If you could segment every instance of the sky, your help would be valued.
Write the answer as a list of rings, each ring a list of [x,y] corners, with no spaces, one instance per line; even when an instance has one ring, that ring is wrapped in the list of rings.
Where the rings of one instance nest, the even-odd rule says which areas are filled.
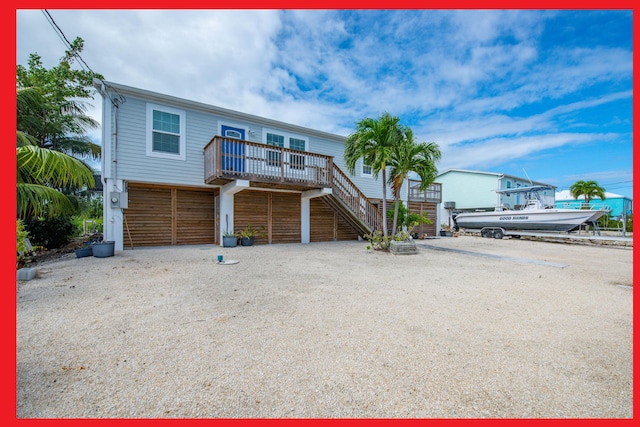
[[[400,118],[401,123],[411,127],[418,142],[437,142],[443,155],[437,166],[441,172],[451,168],[504,173],[567,189],[578,180],[594,180],[609,192],[633,198],[633,146],[632,127],[633,27],[631,10],[91,10],[47,10],[52,20],[41,10],[16,10],[16,62],[25,66],[30,54],[38,53],[47,69],[57,66],[66,49],[61,33],[70,41],[80,36],[85,42],[81,56],[85,64],[108,81],[218,106],[345,136],[350,135],[359,120],[387,112]],[[101,98],[97,94],[88,115],[101,120]],[[89,136],[100,143],[100,130]]]

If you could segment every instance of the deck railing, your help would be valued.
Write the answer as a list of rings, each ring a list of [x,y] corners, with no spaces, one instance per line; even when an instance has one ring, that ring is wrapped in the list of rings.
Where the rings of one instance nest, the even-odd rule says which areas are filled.
[[[246,141],[232,138],[216,136],[204,147],[204,154],[205,182],[212,183],[222,179],[245,179],[263,182],[282,183],[312,187],[330,187],[333,165],[332,157],[325,155]]]
[[[382,216],[378,209],[358,188],[340,168],[333,167],[332,191],[334,196],[345,204],[364,224],[368,226],[371,231],[380,230],[382,227]]]
[[[420,190],[420,186],[421,182],[414,180],[409,180],[409,201],[414,202],[442,203],[442,185],[438,183],[433,183],[425,190]]]
[[[313,188],[332,187],[332,195],[351,211],[371,232],[382,228],[382,216],[378,209],[338,167],[334,165],[332,156],[279,147],[232,138],[216,136],[204,148],[205,183],[220,183],[231,180],[242,179],[272,183],[280,183]]]

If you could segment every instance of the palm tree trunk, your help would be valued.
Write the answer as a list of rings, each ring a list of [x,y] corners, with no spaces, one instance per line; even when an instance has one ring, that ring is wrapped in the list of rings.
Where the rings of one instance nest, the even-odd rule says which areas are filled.
[[[382,207],[383,205],[383,216],[382,214],[383,222],[383,232],[384,238],[388,236],[387,222],[386,217],[387,208],[386,197],[386,187],[387,183],[386,178],[386,167],[387,166],[383,165],[381,170],[382,170],[383,193]]]
[[[399,210],[399,198],[395,198],[394,201],[395,206],[394,211],[393,229],[392,230],[393,236],[395,236],[397,229],[397,225]]]

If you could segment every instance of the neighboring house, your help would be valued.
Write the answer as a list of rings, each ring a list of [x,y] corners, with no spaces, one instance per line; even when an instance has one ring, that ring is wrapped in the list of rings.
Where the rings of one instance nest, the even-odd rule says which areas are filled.
[[[355,176],[347,174],[343,156],[345,137],[270,119],[118,84],[96,80],[95,85],[103,99],[102,142],[102,176],[104,184],[104,239],[116,241],[115,248],[161,245],[196,244],[221,244],[225,232],[238,232],[248,224],[265,229],[266,236],[256,236],[256,243],[292,243],[357,239],[367,233],[382,228],[381,183],[372,177],[371,170],[359,162]],[[435,235],[441,187],[435,183],[425,192],[409,191],[416,181],[407,181],[401,197],[412,211],[427,213],[434,224],[421,228],[420,233]]]
[[[500,173],[454,169],[448,169],[437,176],[436,181],[442,185],[442,198],[443,202],[441,215],[445,224],[452,225],[450,215],[455,212],[492,211],[499,207],[515,209],[522,207],[526,202],[522,194],[495,193],[499,189],[503,189],[527,187],[534,185],[548,186],[552,188],[540,194],[545,205],[552,206],[555,200],[555,187],[541,182],[532,182],[528,179]]]
[[[589,207],[593,209],[602,209],[610,211],[610,217],[613,219],[620,219],[623,213],[628,217],[632,214],[632,200],[624,196],[615,193],[605,192],[605,200],[601,200],[600,198],[595,198],[590,201]],[[582,194],[577,200],[571,194],[570,190],[563,190],[556,193],[555,200],[555,207],[560,208],[570,208],[579,209],[586,206],[585,198]]]

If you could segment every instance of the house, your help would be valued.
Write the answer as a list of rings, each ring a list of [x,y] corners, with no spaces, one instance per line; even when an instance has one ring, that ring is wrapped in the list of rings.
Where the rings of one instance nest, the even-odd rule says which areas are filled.
[[[588,206],[593,209],[603,209],[609,211],[609,216],[613,219],[620,219],[623,214],[628,218],[632,212],[632,200],[624,196],[615,193],[605,192],[605,201],[598,197],[591,200]],[[555,208],[570,208],[579,209],[585,207],[585,198],[582,194],[577,200],[571,194],[570,190],[563,190],[556,193],[555,200]]]
[[[102,136],[102,177],[104,185],[104,240],[114,240],[116,251],[128,247],[191,244],[221,244],[226,232],[238,232],[245,226],[264,227],[266,236],[256,236],[256,243],[300,243],[357,239],[368,233],[382,228],[382,190],[380,181],[374,178],[369,167],[359,162],[355,175],[348,175],[343,156],[346,137],[270,119],[97,79],[94,84],[103,99]],[[419,232],[434,235],[440,198],[440,186],[434,183],[427,191],[419,191],[413,179],[404,185],[402,199],[413,212],[427,213],[434,223],[423,227]]]
[[[495,193],[500,189],[518,188],[536,185],[548,186],[552,188],[539,194],[543,199],[543,204],[551,206],[555,201],[555,187],[551,185],[501,173],[477,171],[458,169],[447,169],[438,175],[436,181],[442,185],[442,198],[443,202],[441,215],[446,225],[452,225],[451,216],[453,212],[493,211],[498,207],[516,209],[520,208],[526,202],[521,194]]]

